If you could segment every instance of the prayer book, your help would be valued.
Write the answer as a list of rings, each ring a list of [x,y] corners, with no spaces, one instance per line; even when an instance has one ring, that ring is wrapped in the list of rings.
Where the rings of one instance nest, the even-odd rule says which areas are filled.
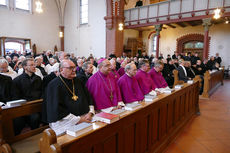
[[[101,112],[97,114],[93,117],[95,119],[93,120],[104,122],[109,124],[114,122],[118,120],[119,120],[119,115],[112,114],[103,112]]]
[[[125,105],[125,110],[134,110],[139,108],[143,106],[142,105],[138,103],[129,103]]]
[[[118,115],[121,116],[125,114],[126,110],[124,109],[117,109],[115,110],[110,112],[110,114]]]
[[[90,123],[83,122],[78,124],[77,124],[73,126],[66,130],[66,134],[76,137],[81,135],[91,130],[92,130],[92,124]]]
[[[19,106],[22,104],[28,102],[24,99],[20,99],[20,100],[9,101],[5,104],[8,104],[6,105],[10,107]]]
[[[189,84],[193,84],[193,80],[188,80],[187,83]]]
[[[184,86],[182,85],[177,85],[173,88],[178,89],[180,89]]]
[[[156,97],[157,99],[157,96],[153,96],[148,94],[143,97],[145,97],[144,100],[146,102],[152,102]]]
[[[167,89],[163,90],[163,93],[171,93],[175,90],[173,89]]]

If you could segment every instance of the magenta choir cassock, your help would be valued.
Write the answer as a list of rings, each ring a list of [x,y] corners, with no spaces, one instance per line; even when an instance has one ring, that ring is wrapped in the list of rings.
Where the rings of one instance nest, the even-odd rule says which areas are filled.
[[[109,75],[112,75],[110,76],[114,77],[115,80],[118,81],[120,77],[119,73],[115,70],[112,70]]]
[[[140,69],[139,69],[135,77],[136,77],[137,80],[141,90],[144,95],[145,95],[152,91],[153,89],[154,91],[156,87],[154,83],[151,78],[151,77],[148,73],[143,71]]]
[[[142,101],[144,99],[144,95],[143,94],[135,77],[131,77],[126,74],[124,74],[118,81],[118,85],[120,89],[122,97],[124,103],[129,103],[137,101]]]
[[[164,88],[168,86],[167,82],[165,81],[164,77],[163,77],[161,72],[157,72],[154,68],[152,68],[149,73],[153,81],[156,86],[156,88]]]
[[[122,66],[120,69],[119,67],[118,74],[119,72],[120,77],[125,74],[125,70]]]
[[[116,81],[111,75],[105,75],[99,71],[93,75],[87,82],[86,86],[88,89],[93,99],[95,107],[96,110],[105,109],[113,106],[117,106],[118,104],[118,102],[122,101],[120,90]]]

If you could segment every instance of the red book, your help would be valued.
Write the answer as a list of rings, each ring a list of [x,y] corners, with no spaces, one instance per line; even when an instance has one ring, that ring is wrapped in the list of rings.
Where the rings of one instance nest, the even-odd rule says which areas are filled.
[[[118,120],[119,120],[119,115],[112,114],[103,112],[99,113],[94,116],[94,120],[101,121],[109,124],[114,122]]]

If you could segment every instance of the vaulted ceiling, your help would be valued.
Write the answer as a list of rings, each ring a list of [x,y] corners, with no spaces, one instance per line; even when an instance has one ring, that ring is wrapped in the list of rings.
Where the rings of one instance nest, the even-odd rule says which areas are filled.
[[[65,8],[67,0],[55,0],[58,8],[59,16],[60,26],[63,26],[64,24],[64,18]]]

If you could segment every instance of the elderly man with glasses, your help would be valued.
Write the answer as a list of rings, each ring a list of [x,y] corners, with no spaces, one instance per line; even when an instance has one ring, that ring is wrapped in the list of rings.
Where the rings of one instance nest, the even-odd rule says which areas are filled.
[[[45,106],[44,104],[43,109],[46,109],[45,114],[42,116],[47,116],[46,121],[55,132],[58,136],[66,131],[69,127],[82,122],[90,122],[94,113],[94,108],[92,100],[88,91],[85,87],[83,83],[76,77],[76,65],[71,61],[66,59],[62,60],[59,66],[60,75],[54,79],[48,84],[44,98]]]

